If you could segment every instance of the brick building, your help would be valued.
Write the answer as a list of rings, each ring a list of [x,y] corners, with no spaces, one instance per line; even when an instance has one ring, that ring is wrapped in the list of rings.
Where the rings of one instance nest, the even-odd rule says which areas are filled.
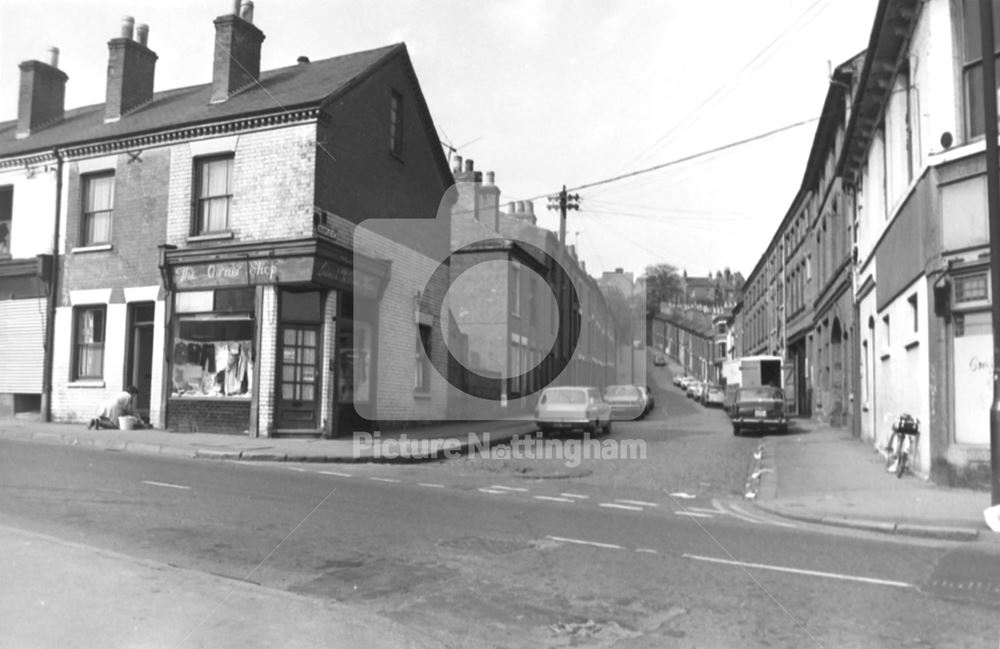
[[[441,361],[448,324],[439,317],[444,286],[417,285],[447,242],[447,222],[434,218],[452,178],[404,45],[397,45],[314,62],[303,57],[289,67],[260,72],[260,52],[265,35],[253,22],[252,3],[245,2],[238,13],[217,17],[212,83],[153,93],[156,54],[148,47],[148,28],[125,21],[120,36],[110,40],[106,103],[62,112],[58,69],[39,62],[22,63],[22,96],[56,106],[36,124],[20,113],[18,124],[0,124],[0,152],[5,156],[55,156],[58,167],[51,200],[58,225],[58,267],[52,360],[52,419],[84,422],[104,398],[133,383],[140,388],[140,406],[154,424],[174,429],[273,435],[336,435],[383,419],[415,421],[442,418],[447,403],[444,380],[428,372],[429,360],[413,352],[420,343]],[[357,223],[370,219],[427,219],[427,238],[405,242],[358,235]],[[418,305],[412,297],[422,290],[425,299]],[[34,126],[22,136],[22,121]],[[15,202],[14,221],[22,217]]]

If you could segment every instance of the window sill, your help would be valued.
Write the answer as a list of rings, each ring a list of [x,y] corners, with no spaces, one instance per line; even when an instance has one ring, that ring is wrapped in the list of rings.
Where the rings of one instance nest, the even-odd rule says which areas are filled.
[[[84,379],[72,381],[67,384],[67,388],[72,389],[99,388],[105,388],[105,382],[101,379]]]
[[[187,242],[200,242],[205,241],[226,240],[234,238],[234,233],[231,231],[226,231],[222,232],[218,232],[196,235],[189,235],[187,238]]]
[[[886,361],[890,358],[890,354],[889,353],[885,353],[880,356],[880,360],[882,361]]]
[[[432,397],[431,392],[415,391],[413,395],[415,400],[430,400]]]
[[[74,254],[81,254],[105,251],[109,251],[113,249],[112,244],[108,243],[77,247],[75,247],[70,251]]]
[[[904,350],[909,351],[919,346],[919,342],[918,340],[914,340],[904,345]]]

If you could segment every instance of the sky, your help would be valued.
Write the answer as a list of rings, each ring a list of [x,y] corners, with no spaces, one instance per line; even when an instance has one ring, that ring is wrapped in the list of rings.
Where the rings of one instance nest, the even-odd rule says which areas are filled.
[[[829,69],[865,49],[878,0],[622,0],[506,0],[502,2],[371,0],[256,0],[253,22],[263,31],[262,70],[293,65],[300,54],[315,60],[405,41],[445,151],[475,160],[475,169],[495,172],[503,203],[532,198],[541,225],[558,231],[557,213],[547,210],[547,195],[667,163],[818,117],[827,90]],[[650,264],[667,263],[696,276],[729,268],[748,276],[773,235],[800,184],[817,122],[812,121],[759,140],[623,180],[580,190],[580,210],[568,213],[567,236],[594,277],[619,267],[638,275]],[[216,17],[231,12],[232,0],[105,0],[0,0],[0,122],[16,118],[20,61],[45,58],[49,46],[60,48],[60,68],[67,73],[66,108],[104,102],[109,38],[117,37],[123,15],[149,25],[149,47],[157,53],[155,91],[210,82]]]

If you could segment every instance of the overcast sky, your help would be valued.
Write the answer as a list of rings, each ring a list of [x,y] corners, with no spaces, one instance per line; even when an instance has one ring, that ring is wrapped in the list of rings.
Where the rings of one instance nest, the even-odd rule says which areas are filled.
[[[262,70],[292,65],[300,54],[314,60],[405,41],[441,138],[484,171],[495,171],[503,203],[540,196],[678,159],[818,116],[827,88],[828,65],[841,63],[866,47],[877,0],[631,0],[506,0],[502,2],[369,0],[256,0],[255,23],[264,33]],[[813,122],[753,143],[626,180],[581,191],[581,211],[570,213],[568,232],[593,275],[619,266],[639,274],[647,264],[669,262],[696,275],[729,267],[749,275],[798,188],[815,127]],[[211,81],[215,17],[231,11],[231,0],[103,1],[0,0],[0,121],[16,118],[19,61],[41,59],[51,44],[61,49],[60,67],[68,74],[66,108],[104,102],[108,39],[118,35],[122,15],[150,25],[149,45],[158,55],[155,91]],[[557,219],[541,198],[534,203],[542,225],[558,229]]]

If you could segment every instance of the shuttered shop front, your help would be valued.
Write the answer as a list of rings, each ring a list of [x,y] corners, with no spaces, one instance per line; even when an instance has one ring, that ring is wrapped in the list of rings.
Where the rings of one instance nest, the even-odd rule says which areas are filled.
[[[44,298],[0,300],[0,342],[3,346],[3,369],[0,373],[0,393],[21,394],[41,393],[43,380],[45,317],[46,304]]]

